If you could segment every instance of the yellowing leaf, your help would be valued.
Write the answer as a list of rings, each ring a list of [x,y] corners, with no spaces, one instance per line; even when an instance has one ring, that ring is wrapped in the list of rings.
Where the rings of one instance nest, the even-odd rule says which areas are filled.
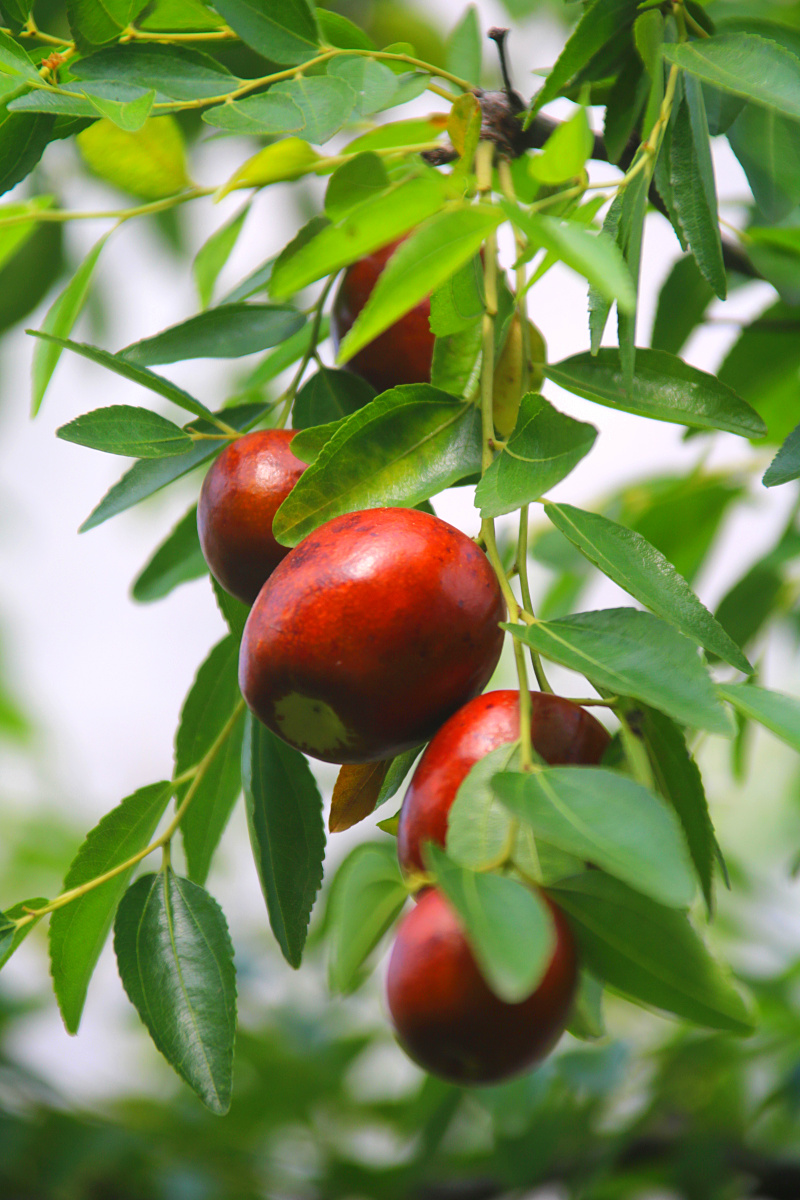
[[[179,192],[191,184],[187,173],[183,138],[177,122],[170,115],[149,120],[136,132],[123,131],[108,119],[100,120],[78,134],[77,141],[82,157],[91,170],[106,182],[145,200],[156,200]]]
[[[368,816],[374,811],[389,765],[389,761],[378,761],[361,764],[347,764],[341,767],[333,790],[329,820],[329,832],[340,832],[350,828]]]
[[[240,188],[264,186],[273,182],[295,179],[310,172],[322,159],[305,140],[295,137],[290,137],[279,141],[267,147],[245,162],[223,186],[216,194],[215,199],[219,200],[233,190]]]

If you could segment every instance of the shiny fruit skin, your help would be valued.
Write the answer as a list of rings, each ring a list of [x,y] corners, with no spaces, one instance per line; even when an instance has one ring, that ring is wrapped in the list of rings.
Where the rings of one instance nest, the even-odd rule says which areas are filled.
[[[429,382],[435,338],[429,327],[430,299],[425,298],[393,325],[368,344],[346,364],[345,368],[363,377],[379,392],[404,384]],[[346,270],[336,294],[331,313],[331,332],[336,350],[363,308],[380,274],[400,242],[396,241],[357,261]]]
[[[292,745],[317,758],[338,764],[383,760],[425,742],[456,709],[483,690],[500,656],[505,607],[495,576],[483,552],[465,535],[438,518],[413,509],[384,507],[336,517],[307,536],[278,567],[262,589],[246,623],[240,657],[239,681],[244,697],[257,718]]]
[[[497,1083],[532,1066],[552,1049],[565,1028],[577,985],[577,959],[571,931],[561,911],[545,897],[555,923],[556,941],[554,952],[543,978],[530,997],[512,1005],[493,994],[480,972],[456,916],[440,892],[432,888],[424,892],[415,908],[404,917],[393,946],[387,973],[387,1002],[400,1043],[414,1061],[431,1073],[461,1085]]]
[[[474,764],[492,750],[519,738],[519,692],[515,690],[498,690],[478,696],[456,712],[440,729],[426,749],[416,768],[402,805],[399,821],[397,845],[401,869],[407,876],[425,872],[420,848],[426,840],[445,846],[449,811],[459,787]],[[565,698],[541,692],[532,692],[531,735],[534,749],[550,765],[595,764],[599,762],[610,739],[606,730],[590,713]]]
[[[273,517],[307,466],[293,455],[288,446],[296,431],[282,430],[262,430],[249,433],[230,443],[213,463],[204,480],[198,505],[198,530],[202,551],[211,572],[224,589],[248,605],[252,604],[265,581],[289,550],[276,541],[272,533]]]

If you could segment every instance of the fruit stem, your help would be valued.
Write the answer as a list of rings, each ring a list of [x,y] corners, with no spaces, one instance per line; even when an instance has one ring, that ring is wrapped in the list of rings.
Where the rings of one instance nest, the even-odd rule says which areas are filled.
[[[228,720],[202,759],[191,769],[174,778],[172,782],[173,789],[186,780],[192,778],[189,787],[173,818],[162,834],[145,848],[106,872],[58,896],[52,901],[38,909],[28,910],[27,915],[16,920],[16,925],[20,927],[62,907],[136,865],[147,856],[160,848],[165,851],[164,864],[169,865],[169,845],[208,770],[233,730],[246,705],[242,698],[237,704]]]
[[[520,510],[519,532],[516,561],[516,565],[520,583],[520,589],[524,608],[529,614],[534,615],[528,577],[528,543],[529,505],[523,505]],[[552,694],[552,689],[545,674],[540,655],[533,647],[528,647],[534,672],[541,691]]]

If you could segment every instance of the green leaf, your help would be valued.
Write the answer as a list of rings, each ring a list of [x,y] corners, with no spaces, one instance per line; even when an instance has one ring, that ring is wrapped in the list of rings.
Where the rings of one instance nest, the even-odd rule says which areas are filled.
[[[143,367],[195,358],[234,358],[253,353],[282,342],[300,329],[307,318],[292,307],[242,303],[221,305],[168,328],[156,335],[136,342],[119,351],[119,356],[129,363]]]
[[[286,138],[266,147],[244,163],[217,192],[214,198],[218,201],[237,188],[262,187],[274,182],[294,180],[315,170],[318,163],[324,161],[307,142],[296,137]]]
[[[629,608],[582,613],[549,622],[536,621],[532,626],[503,625],[513,635],[553,661],[583,674],[592,682],[621,696],[631,696],[653,706],[683,724],[728,736],[733,732],[727,715],[716,698],[711,680],[692,643],[663,621],[653,615]]]
[[[547,970],[555,945],[555,932],[551,915],[539,895],[515,880],[497,875],[470,872],[453,863],[443,851],[432,843],[427,843],[426,858],[439,886],[459,917],[479,967],[491,989],[505,1002],[514,1003],[522,1001],[535,990]]]
[[[585,110],[580,106],[568,120],[556,126],[547,139],[540,154],[530,158],[528,166],[530,175],[540,183],[550,186],[564,183],[580,176],[592,154],[594,143]]]
[[[95,244],[84,259],[70,281],[51,306],[42,325],[42,331],[63,339],[69,336],[86,302],[98,258],[109,236],[105,234]],[[49,383],[57,365],[63,348],[55,342],[40,341],[34,345],[32,365],[32,396],[31,415],[35,416],[40,408]]]
[[[336,12],[322,8],[316,8],[315,14],[324,42],[333,46],[346,49],[356,49],[375,50],[375,46],[368,36],[352,21]]]
[[[328,978],[332,993],[345,994],[353,991],[363,979],[362,966],[396,919],[407,899],[408,895],[399,871],[395,846],[387,842],[359,844],[340,865],[333,882],[326,917],[326,926],[329,931],[329,949]]]
[[[145,200],[156,200],[177,194],[189,186],[183,138],[179,126],[172,116],[149,119],[137,132],[125,132],[108,120],[97,121],[77,135],[76,142],[83,159],[92,172],[108,183]]]
[[[223,304],[234,303],[248,299],[255,294],[265,291],[270,277],[275,258],[269,258],[251,272],[230,292],[226,294],[222,301]]]
[[[765,487],[773,487],[791,481],[800,477],[800,426],[799,424],[788,437],[767,469],[762,480]]]
[[[225,66],[208,55],[188,46],[138,42],[126,44],[120,44],[84,57],[70,64],[74,77],[82,80],[117,81],[155,90],[157,102],[186,101],[215,98],[233,91],[241,82]]]
[[[300,966],[311,911],[322,879],[325,839],[321,797],[305,757],[273,734],[250,714],[246,718],[242,763],[242,770],[251,843],[272,930],[287,961],[295,968]]]
[[[202,308],[207,308],[211,301],[217,279],[235,246],[249,210],[249,204],[245,204],[238,212],[211,235],[198,252],[192,264],[192,268]]]
[[[741,651],[711,614],[668,560],[640,534],[598,514],[586,512],[570,505],[549,503],[544,508],[552,523],[601,571],[636,599],[707,650],[728,662],[738,670],[751,674],[753,669]]]
[[[594,233],[578,222],[528,214],[509,202],[503,202],[503,207],[511,220],[523,231],[534,247],[542,247],[584,277],[607,300],[616,301],[621,312],[634,313],[636,306],[636,290],[621,250],[607,233]]]
[[[84,343],[79,343],[52,335],[43,331],[27,330],[29,334],[58,346],[63,349],[68,349],[122,376],[151,390],[180,407],[199,416],[210,416],[209,410],[199,401],[169,381],[143,367],[127,361],[118,355]]]
[[[26,177],[38,163],[54,132],[55,115],[15,113],[0,103],[0,194],[5,193]]]
[[[140,460],[110,489],[82,525],[80,531],[84,532],[140,502],[217,454],[220,444],[214,439],[201,439],[184,455],[162,460]],[[266,411],[265,405],[257,404],[222,410],[221,416],[233,429],[242,430],[253,425]],[[193,432],[219,434],[218,428],[207,421],[192,421],[189,426]]]
[[[206,891],[168,869],[157,875],[146,875],[137,880],[122,899],[116,917],[114,941],[120,976],[126,992],[163,1056],[214,1113],[224,1114],[230,1106],[236,1017],[236,992],[233,950],[222,909]]]
[[[508,856],[513,837],[510,812],[496,799],[491,782],[501,772],[517,769],[519,759],[519,742],[513,742],[498,747],[476,761],[458,788],[447,818],[446,850],[449,857],[460,866],[475,871],[484,871],[503,863]]]
[[[142,128],[150,115],[156,94],[153,89],[128,100],[121,101],[104,97],[93,89],[90,93],[87,87],[84,91],[92,107],[102,117],[108,118],[120,129],[127,132],[136,132]]]
[[[283,545],[294,545],[322,523],[346,512],[393,505],[413,506],[480,469],[480,414],[476,408],[424,384],[411,384],[389,390],[341,422],[277,512],[272,525],[275,536]],[[302,458],[302,442],[296,453]]]
[[[482,318],[485,310],[485,300],[481,259],[477,255],[465,264],[440,286],[433,291],[430,298],[430,329],[438,339],[473,329],[476,322]]]
[[[324,76],[298,78],[273,85],[267,95],[289,97],[300,110],[304,123],[302,129],[305,140],[318,145],[327,142],[349,119],[356,105],[357,97],[355,90],[343,79],[331,74]]]
[[[268,92],[214,106],[202,113],[202,118],[207,124],[234,133],[251,134],[255,136],[300,133],[306,129],[306,120],[300,107],[291,95],[277,94],[274,87]]]
[[[363,202],[386,190],[390,185],[389,177],[381,159],[375,153],[363,153],[358,155],[342,164],[332,175],[325,193],[325,212],[332,222],[338,221]]]
[[[388,66],[366,56],[343,56],[333,59],[328,65],[328,78],[340,79],[346,83],[355,96],[355,109],[360,116],[368,116],[389,107],[393,103],[398,87],[398,79]],[[347,114],[348,118],[352,109]]]
[[[337,362],[345,363],[362,348],[394,323],[474,257],[486,236],[504,220],[502,211],[487,204],[448,210],[433,216],[400,245],[387,263],[353,325],[339,346]]]
[[[619,351],[605,347],[594,356],[585,352],[555,364],[546,364],[543,369],[547,377],[575,394],[609,407],[656,419],[702,428],[720,429],[749,438],[764,436],[765,428],[758,414],[729,386],[713,376],[688,365],[680,359],[659,350],[637,349],[635,378],[630,392],[625,385]]]
[[[686,255],[676,261],[660,291],[651,339],[652,348],[674,355],[678,355],[691,334],[702,320],[714,294],[712,288],[700,273],[693,255]]]
[[[197,509],[195,504],[155,551],[134,581],[131,590],[131,597],[139,603],[149,603],[164,597],[182,583],[201,577],[207,573],[207,566],[200,547],[197,529]]]
[[[196,32],[220,30],[224,24],[222,19],[206,7],[202,0],[152,0],[146,11],[138,19],[137,26],[145,30],[166,31],[187,31]]]
[[[591,355],[597,355],[613,301],[598,289],[590,287],[588,300]],[[603,221],[602,232],[610,238],[621,248],[621,240],[620,225],[624,192],[618,191],[608,209]]]
[[[136,868],[132,865],[52,914],[49,932],[51,970],[56,996],[65,1025],[70,1033],[77,1033],[90,981],[119,903]],[[63,891],[78,887],[119,866],[144,849],[150,842],[172,794],[172,785],[167,782],[160,782],[139,789],[108,813],[87,836],[64,879]]]
[[[797,424],[797,382],[800,369],[800,320],[797,310],[780,301],[767,308],[742,332],[728,353],[718,371],[719,381],[732,387],[757,410],[768,428],[769,442],[781,444]],[[751,437],[765,436],[762,432]]]
[[[162,458],[184,453],[192,447],[191,437],[172,422],[150,410],[126,405],[115,405],[84,414],[56,430],[56,436],[68,441],[106,452],[141,458]]]
[[[41,84],[38,68],[22,46],[6,33],[0,30],[0,76],[5,75],[17,79],[21,82],[26,81]]]
[[[448,72],[479,86],[481,71],[482,45],[480,26],[477,10],[474,4],[470,4],[447,38],[446,47],[445,65]]]
[[[8,262],[39,227],[39,223],[36,219],[36,214],[50,207],[53,201],[53,196],[38,196],[19,204],[7,204],[0,207],[0,220],[16,219],[30,213],[31,221],[20,221],[15,225],[0,226],[0,269]]]
[[[677,109],[672,126],[672,137],[670,151],[670,175],[674,208],[685,238],[703,275],[719,298],[724,300],[727,292],[727,277],[723,261],[714,170],[709,141],[709,134],[701,86],[696,80],[689,78],[684,80],[684,96]]]
[[[245,624],[250,612],[249,607],[225,591],[212,575],[211,580],[212,588],[218,608],[229,630],[234,636],[237,642],[241,642]]]
[[[117,39],[127,26],[131,24],[146,5],[147,0],[106,0],[100,5],[93,0],[67,0],[67,11],[70,27],[78,42],[91,45],[99,45]]]
[[[540,395],[531,393],[522,398],[516,426],[506,446],[485,473],[476,490],[475,502],[484,518],[494,517],[510,512],[537,499],[568,475],[593,446],[597,433],[595,427],[562,414]]]
[[[444,337],[437,337],[435,341],[431,369],[431,383],[435,388],[459,397],[467,394],[471,383],[477,374],[482,343],[482,324],[479,320],[460,332]]]
[[[533,99],[530,110],[534,114],[545,104],[564,93],[569,82],[618,31],[634,21],[637,7],[636,0],[596,0],[584,12],[578,24],[572,33],[542,88]]]
[[[398,238],[438,211],[445,202],[445,183],[434,171],[427,171],[420,176],[404,180],[390,190],[364,202],[337,223],[326,226],[308,241],[299,245],[294,253],[280,258],[273,271],[270,290],[275,300],[288,297],[315,280],[332,273]]]
[[[752,1013],[719,964],[710,955],[684,915],[660,905],[600,871],[590,871],[548,889],[548,893],[569,917],[584,965],[607,984],[631,1000],[669,1012],[698,1025],[748,1035],[755,1028]]]
[[[238,684],[239,639],[230,634],[214,647],[200,668],[183,705],[175,742],[175,777],[180,776],[201,761],[239,711],[224,743],[205,771],[181,823],[181,830],[189,878],[202,886],[206,881],[212,858],[242,787],[241,769],[244,716]],[[176,804],[181,804],[192,784],[191,779],[176,789]]]
[[[219,0],[215,8],[241,39],[271,62],[283,65],[292,65],[304,63],[319,51],[319,35],[314,14],[306,0]]]
[[[422,747],[415,747],[398,755],[390,761],[388,768],[375,803],[375,810],[389,799],[396,795],[421,752]]]
[[[637,54],[630,53],[607,97],[603,131],[603,140],[611,163],[618,163],[635,129],[639,127],[650,86],[650,78]]]
[[[314,375],[307,379],[297,394],[292,409],[292,424],[295,429],[301,430],[338,421],[357,411],[374,398],[375,391],[364,379],[352,373],[323,367]]]
[[[435,142],[445,130],[447,122],[446,116],[442,114],[430,118],[388,123],[360,136],[347,144],[343,152],[349,154],[392,148],[399,148]]]
[[[644,741],[658,790],[672,806],[680,820],[697,876],[700,882],[709,913],[713,903],[713,876],[716,842],[700,772],[689,752],[682,731],[665,715],[649,708],[637,710],[637,729]]]
[[[800,119],[800,60],[778,43],[750,33],[724,33],[695,41],[664,45],[664,57],[703,81],[795,119]]]
[[[798,142],[796,121],[768,109],[748,104],[727,132],[729,144],[745,172],[758,208],[770,222],[784,219],[800,202],[800,146]]]
[[[756,721],[764,726],[794,749],[800,752],[800,698],[744,683],[742,684],[718,684],[717,690],[720,696],[731,703],[738,712],[748,719]]]
[[[36,918],[23,925],[18,927],[13,924],[14,920],[26,914],[26,910],[33,909],[39,909],[48,903],[47,898],[38,897],[17,903],[0,915],[0,968],[2,968],[41,918]]]
[[[672,809],[640,783],[614,771],[597,767],[548,767],[529,774],[507,772],[495,776],[491,783],[496,795],[515,817],[528,824],[536,836],[572,855],[585,859],[669,907],[687,907],[695,894],[694,876],[681,827]]]

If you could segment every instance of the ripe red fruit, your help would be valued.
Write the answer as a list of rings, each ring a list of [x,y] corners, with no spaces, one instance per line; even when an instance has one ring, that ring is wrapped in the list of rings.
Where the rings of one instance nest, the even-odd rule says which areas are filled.
[[[426,840],[445,846],[449,811],[459,787],[475,763],[491,751],[519,738],[519,691],[503,690],[486,693],[470,701],[445,723],[427,747],[414,773],[400,812],[397,843],[400,868],[409,875],[425,871],[420,848]],[[608,732],[589,712],[564,698],[540,692],[532,692],[531,732],[533,748],[550,765],[594,764],[600,761],[609,740]]]
[[[577,984],[577,964],[573,936],[561,911],[545,897],[555,923],[555,950],[542,980],[530,996],[519,1003],[504,1002],[492,992],[480,972],[455,914],[440,892],[429,888],[402,921],[390,957],[387,980],[387,1001],[400,1043],[413,1060],[428,1071],[457,1084],[486,1084],[498,1082],[531,1066],[551,1050],[565,1028]]]
[[[398,321],[357,353],[345,366],[365,379],[379,392],[403,384],[429,382],[435,338],[429,327],[430,299],[426,297]],[[331,316],[331,332],[336,350],[364,306],[389,258],[400,243],[396,241],[353,263],[345,272],[334,300]]]
[[[290,744],[322,760],[348,764],[384,759],[426,741],[455,710],[483,689],[500,656],[505,608],[495,575],[482,551],[464,534],[437,518],[413,509],[385,508],[352,513],[335,518],[306,537],[277,568],[260,593],[247,621],[241,648],[239,677],[242,694],[258,718]]]
[[[198,506],[198,530],[202,551],[211,572],[224,589],[250,606],[264,582],[289,551],[275,540],[271,530],[274,515],[306,467],[288,448],[295,431],[281,430],[253,431],[230,443],[217,458],[205,477]]]

